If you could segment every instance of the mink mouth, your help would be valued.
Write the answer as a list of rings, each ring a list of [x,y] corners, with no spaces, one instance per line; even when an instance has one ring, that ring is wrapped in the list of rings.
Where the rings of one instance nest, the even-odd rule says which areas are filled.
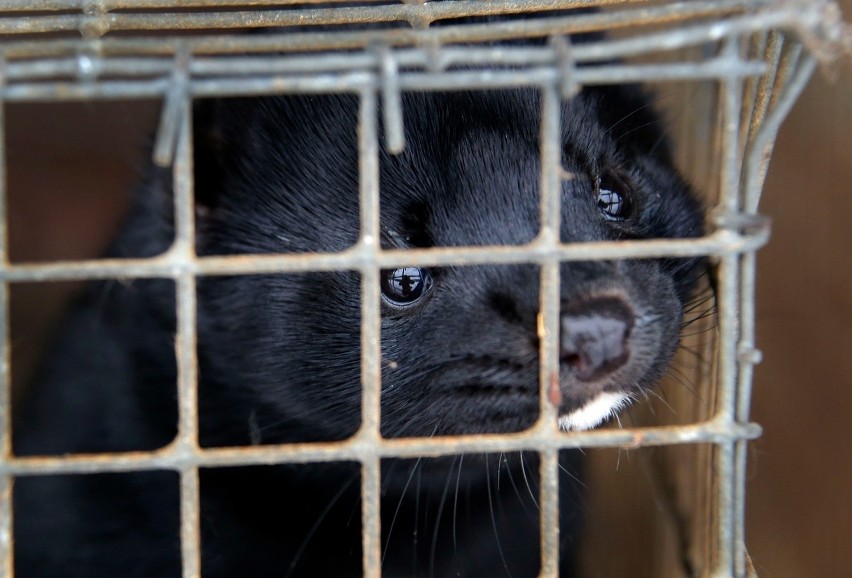
[[[513,375],[508,371],[503,375],[491,376],[491,379],[483,380],[456,381],[449,377],[434,380],[430,389],[437,396],[477,398],[508,398],[538,404],[540,390],[538,379],[531,380],[521,375]],[[612,379],[586,380],[580,379],[574,375],[571,369],[563,365],[560,372],[558,409],[560,415],[579,409],[606,391],[623,389],[615,386]]]
[[[474,433],[520,431],[533,425],[540,412],[539,389],[515,383],[484,382],[475,381],[456,384],[444,384],[436,393],[447,402],[462,402],[476,408],[467,418],[459,415],[456,426],[467,433]],[[570,377],[559,381],[563,396],[558,409],[558,426],[564,431],[582,431],[596,428],[616,415],[633,401],[633,396],[619,388],[613,390],[600,385],[594,386]],[[566,395],[566,390],[572,392],[570,396]]]

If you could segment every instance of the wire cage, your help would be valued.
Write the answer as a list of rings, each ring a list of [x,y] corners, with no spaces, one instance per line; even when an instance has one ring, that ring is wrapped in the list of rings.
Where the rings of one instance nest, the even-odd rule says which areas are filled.
[[[765,173],[777,129],[819,62],[831,59],[844,39],[837,7],[829,1],[715,0],[682,1],[598,0],[301,2],[254,0],[0,0],[0,313],[4,330],[0,342],[0,448],[0,576],[13,576],[12,486],[17,477],[49,474],[170,470],[180,473],[182,575],[200,576],[199,467],[347,460],[360,463],[364,576],[381,575],[380,500],[381,458],[532,450],[540,454],[541,576],[558,576],[557,451],[566,448],[666,448],[656,466],[667,487],[678,543],[657,575],[752,576],[744,541],[744,481],[747,443],[761,434],[759,426],[749,421],[752,368],[761,358],[754,342],[755,252],[769,240],[768,222],[757,213]],[[16,458],[11,449],[9,294],[12,284],[119,278],[170,278],[176,283],[179,432],[174,442],[159,451]],[[345,270],[361,273],[362,426],[353,438],[341,442],[202,449],[198,445],[196,283],[198,276]],[[393,267],[535,262],[541,269],[540,417],[535,426],[519,434],[385,440],[380,433],[379,270]],[[338,253],[198,257],[194,249],[192,103],[198,97],[350,92],[359,99],[360,237],[354,248]],[[176,240],[169,251],[154,258],[12,263],[8,256],[3,113],[5,103],[153,99],[164,103],[153,149],[154,162],[173,170]],[[559,263],[568,261],[710,255],[716,265],[716,316],[712,338],[698,344],[707,363],[696,380],[704,401],[698,408],[690,396],[678,401],[689,422],[561,433],[547,393],[551,375],[558,374]],[[541,93],[541,231],[532,243],[516,246],[382,250],[378,245],[378,157],[380,125],[389,151],[404,149],[401,94],[408,91],[486,90],[530,86]],[[681,166],[709,199],[708,233],[701,238],[562,244],[558,236],[560,215],[559,104],[585,86],[630,82],[681,86],[675,134]],[[581,44],[571,44],[570,34],[605,32]],[[526,38],[547,38],[542,45],[504,43]],[[678,452],[687,445],[702,448],[688,457]]]

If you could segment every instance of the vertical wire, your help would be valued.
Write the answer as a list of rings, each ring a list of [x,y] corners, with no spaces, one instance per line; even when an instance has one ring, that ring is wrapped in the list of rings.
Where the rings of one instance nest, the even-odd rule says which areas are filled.
[[[789,86],[795,71],[799,69],[803,56],[813,56],[806,52],[802,44],[798,43],[788,43],[779,50],[781,53],[776,66],[777,70],[773,85],[769,89],[769,101],[767,107],[770,111],[776,109],[785,92],[785,88]]]
[[[404,150],[405,144],[402,115],[402,100],[400,88],[399,66],[388,46],[382,46],[377,52],[379,58],[382,75],[381,79],[383,123],[385,131],[386,149],[393,154],[399,154]]]
[[[719,206],[726,212],[736,212],[739,208],[739,151],[740,113],[742,106],[742,80],[735,76],[729,76],[722,81],[722,111],[723,115],[721,171],[722,172],[720,197]],[[738,45],[734,39],[728,39],[722,49],[724,60],[733,63],[739,62]]]
[[[734,477],[736,464],[735,451],[735,444],[731,442],[717,444],[713,462],[713,473],[715,478],[716,502],[716,558],[712,575],[715,578],[729,577],[734,576],[734,549],[733,545],[736,509],[734,502]]]
[[[760,192],[768,166],[768,161],[781,119],[785,118],[813,70],[813,63],[806,61],[793,75],[793,69],[799,61],[799,51],[794,49],[791,57],[781,60],[782,37],[779,33],[773,32],[777,42],[767,50],[767,60],[776,73],[773,77],[775,84],[769,83],[768,77],[761,100],[761,115],[754,119],[749,133],[751,150],[747,152],[743,181],[744,197],[744,212],[751,214],[756,213]],[[737,352],[740,363],[736,420],[744,424],[749,419],[754,365],[760,362],[761,354],[755,347],[756,254],[751,252],[742,256],[741,261],[740,309],[741,327]],[[735,443],[735,463],[734,498],[735,515],[734,540],[735,549],[734,561],[734,572],[738,578],[747,575],[747,555],[745,543],[745,508],[747,453],[748,443],[742,440]]]
[[[755,332],[754,323],[755,309],[756,253],[751,252],[742,256],[740,263],[741,329],[737,353],[740,363],[737,411],[736,418],[739,423],[745,423],[748,419],[749,398],[751,394],[754,364],[759,361],[759,352],[754,348]],[[745,523],[746,464],[748,441],[740,440],[735,443],[734,456],[733,504],[734,510],[734,571],[737,578],[745,577],[746,569]]]
[[[552,437],[557,434],[558,405],[561,398],[559,390],[559,351],[558,347],[559,331],[560,292],[559,261],[551,260],[542,264],[540,275],[540,309],[538,323],[540,350],[540,415],[539,428]],[[561,188],[561,133],[560,120],[561,102],[556,82],[542,86],[540,139],[541,175],[541,230],[538,238],[549,247],[556,247],[560,239]],[[541,561],[542,567],[541,576],[557,578],[559,563],[559,520],[558,449],[542,447],[539,451],[541,487],[540,503]]]
[[[197,351],[197,309],[196,278],[190,269],[195,256],[194,240],[195,236],[191,96],[185,86],[174,98],[179,98],[177,117],[179,124],[173,169],[174,187],[175,239],[172,254],[181,270],[176,279],[177,306],[176,351],[178,374],[178,395],[179,417],[177,445],[183,460],[180,470],[180,528],[183,578],[194,578],[200,575],[200,506],[198,468],[194,458],[198,452]]]
[[[770,31],[768,36],[765,48],[762,54],[762,58],[767,65],[767,71],[756,80],[751,78],[749,82],[756,88],[754,94],[744,96],[744,102],[753,103],[752,112],[748,119],[748,124],[743,126],[744,130],[741,136],[742,143],[748,143],[752,141],[765,116],[769,106],[771,92],[777,73],[784,40],[783,36],[777,31]]]
[[[168,167],[175,157],[177,141],[180,137],[180,124],[186,111],[184,107],[188,81],[189,59],[189,51],[184,43],[176,51],[174,66],[168,92],[165,97],[156,134],[152,155],[155,164],[162,167]]]
[[[727,255],[722,257],[719,268],[718,299],[720,334],[720,359],[719,384],[720,392],[717,419],[721,417],[723,426],[730,426],[733,417],[727,405],[735,398],[733,390],[736,385],[736,339],[738,315],[737,307],[738,303],[737,297],[739,258],[734,255]],[[716,524],[715,545],[716,556],[714,576],[731,576],[733,568],[733,542],[736,526],[734,501],[735,473],[734,442],[720,442],[715,449],[713,462]]]
[[[762,101],[757,95],[766,93],[760,90],[767,83],[767,77],[774,77],[774,72],[771,66],[759,77],[748,76],[744,81],[742,104],[739,123],[740,127],[739,144],[744,148],[748,140],[749,131],[754,119],[760,114],[759,106]],[[768,42],[771,47],[772,41],[767,30],[763,30],[752,33],[747,52],[748,60],[762,59],[766,63],[768,51],[772,48],[767,48]]]
[[[6,463],[10,460],[12,445],[11,440],[12,430],[11,389],[9,307],[9,284],[3,280],[0,284],[0,359],[0,424],[0,461]],[[0,475],[0,578],[7,578],[13,576],[13,519],[12,495],[14,482],[11,475],[5,472]],[[5,143],[5,60],[0,56],[0,267],[4,268],[8,267],[7,202],[6,152]]]
[[[742,110],[739,143],[743,158],[747,157],[749,147],[766,114],[777,71],[784,37],[776,31],[763,31],[754,38],[750,58],[762,57],[768,68],[759,78],[748,78],[742,98]],[[747,391],[750,395],[754,359],[744,359],[744,347],[746,342],[755,359],[758,353],[754,350],[754,296],[756,256],[754,252],[743,255],[740,261],[740,329],[737,353],[739,363],[737,409],[735,419],[742,424],[747,418],[740,411],[742,396]],[[736,441],[733,452],[733,488],[732,492],[733,524],[733,572],[739,578],[745,575],[745,482],[748,441]],[[743,212],[749,213],[747,191],[743,190]],[[745,187],[745,170],[740,170],[740,187]]]
[[[716,420],[724,427],[731,427],[735,418],[735,412],[738,365],[736,353],[739,334],[739,255],[725,255],[720,259],[718,290],[718,313],[720,332],[720,363]],[[734,502],[735,471],[734,442],[722,442],[717,446],[714,458],[714,468],[716,495],[716,566],[715,571],[718,576],[730,576],[733,570],[733,542],[736,524]],[[742,81],[734,76],[723,80],[723,86],[722,174],[719,205],[724,214],[737,214],[741,205],[739,191],[740,156],[739,152],[740,116],[742,105]],[[723,47],[724,56],[732,60],[738,59],[738,42],[730,38]]]
[[[358,129],[360,232],[360,245],[365,254],[370,257],[368,265],[361,268],[361,373],[362,395],[362,422],[359,434],[364,449],[372,452],[362,456],[362,528],[363,568],[365,577],[379,577],[381,572],[380,459],[376,450],[380,441],[380,385],[381,381],[380,304],[379,272],[375,263],[379,241],[379,180],[377,118],[377,97],[374,87],[370,86],[360,91]]]

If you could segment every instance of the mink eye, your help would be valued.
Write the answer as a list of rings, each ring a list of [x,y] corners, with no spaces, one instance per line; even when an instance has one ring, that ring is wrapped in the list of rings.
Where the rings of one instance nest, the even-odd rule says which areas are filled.
[[[630,196],[630,189],[626,183],[615,175],[609,174],[605,174],[598,180],[597,187],[597,205],[604,218],[610,221],[623,221],[631,216],[633,209]]]
[[[392,270],[382,271],[381,287],[384,298],[391,305],[399,307],[410,305],[418,300],[431,288],[432,282],[431,276],[426,269],[415,267],[405,267]]]

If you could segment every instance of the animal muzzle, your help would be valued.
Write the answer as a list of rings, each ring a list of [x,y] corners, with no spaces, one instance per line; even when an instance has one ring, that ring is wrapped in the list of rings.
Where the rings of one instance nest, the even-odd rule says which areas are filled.
[[[563,366],[567,366],[576,378],[582,381],[598,381],[619,369],[628,361],[630,355],[629,340],[634,324],[635,316],[631,307],[622,298],[606,296],[563,304],[561,316],[560,356]]]

